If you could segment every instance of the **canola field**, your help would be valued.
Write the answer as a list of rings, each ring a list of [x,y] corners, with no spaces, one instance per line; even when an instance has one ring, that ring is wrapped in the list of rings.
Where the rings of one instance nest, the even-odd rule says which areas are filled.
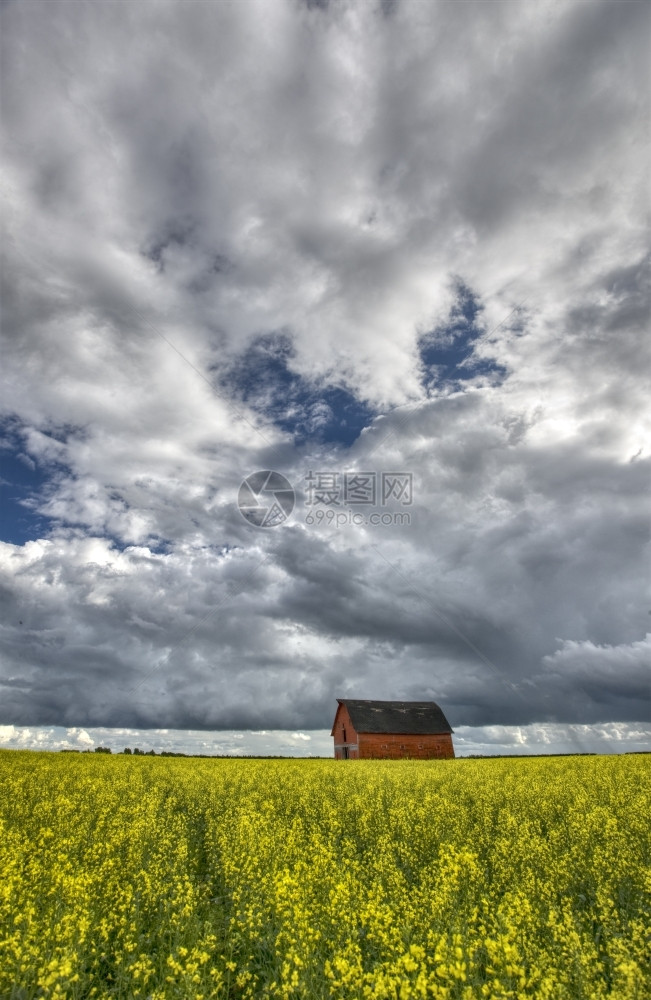
[[[467,1000],[474,998],[519,998],[640,1000],[651,996],[649,965],[650,759],[632,756],[437,761],[201,760],[90,754],[76,755],[4,751],[0,753],[0,997],[5,998],[143,998],[147,1000],[230,998],[365,998]]]

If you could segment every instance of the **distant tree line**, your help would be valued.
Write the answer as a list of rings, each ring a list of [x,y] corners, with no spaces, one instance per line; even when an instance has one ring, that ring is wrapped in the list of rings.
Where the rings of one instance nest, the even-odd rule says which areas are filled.
[[[285,755],[229,754],[199,754],[185,753],[178,751],[162,751],[158,754],[154,749],[144,751],[138,748],[133,749],[126,747],[119,753],[129,755],[173,757],[179,757],[197,759],[279,759],[332,759],[328,757],[316,755],[299,758],[289,758]],[[109,754],[113,753],[112,748],[99,746],[91,750],[81,750],[74,748],[62,748],[60,752],[67,753],[98,753]]]
[[[158,755],[154,749],[144,751],[137,748],[132,749],[127,747],[120,753],[130,755],[172,757],[211,759],[306,759],[334,759],[329,757],[314,755],[298,758],[289,758],[285,755],[229,754],[220,754],[214,755],[185,753],[178,751],[162,751]],[[486,759],[578,756],[595,756],[600,754],[594,752],[566,752],[562,753],[530,754],[478,754],[458,755],[455,759]],[[61,748],[60,753],[98,753],[109,754],[113,752],[111,748],[99,746],[91,750],[81,750],[74,748]],[[651,751],[644,750],[624,751],[624,754],[649,754]]]

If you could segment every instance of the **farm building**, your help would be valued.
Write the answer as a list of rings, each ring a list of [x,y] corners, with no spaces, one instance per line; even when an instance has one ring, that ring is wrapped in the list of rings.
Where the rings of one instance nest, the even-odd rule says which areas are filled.
[[[338,706],[331,734],[334,738],[334,753],[336,759],[391,759],[414,758],[418,759],[453,758],[452,730],[440,707],[435,702],[410,702],[337,699]]]

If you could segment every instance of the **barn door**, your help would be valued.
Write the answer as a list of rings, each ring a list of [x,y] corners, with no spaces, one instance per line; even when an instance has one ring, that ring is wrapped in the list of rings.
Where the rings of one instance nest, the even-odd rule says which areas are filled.
[[[342,750],[343,758],[344,759],[349,759],[349,750],[348,746],[344,746]]]

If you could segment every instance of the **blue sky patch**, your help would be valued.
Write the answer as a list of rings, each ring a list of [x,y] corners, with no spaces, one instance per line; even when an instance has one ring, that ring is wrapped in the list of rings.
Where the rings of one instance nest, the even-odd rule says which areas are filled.
[[[484,375],[497,376],[501,380],[507,369],[492,360],[475,356],[475,348],[484,331],[481,319],[483,308],[477,296],[460,279],[456,284],[457,297],[447,322],[424,335],[419,342],[423,384],[428,391],[447,383],[456,383]]]
[[[290,339],[286,334],[268,334],[258,338],[236,361],[222,378],[221,383],[233,395],[240,399],[284,431],[292,434],[297,445],[309,440],[351,446],[364,428],[370,424],[375,414],[369,406],[342,387],[330,386],[318,387],[291,370],[290,365],[295,352]]]
[[[49,532],[51,525],[50,519],[38,513],[36,508],[50,477],[38,464],[23,451],[21,444],[13,434],[4,434],[0,442],[0,510],[1,518],[0,537],[3,541],[17,545],[46,536]]]

